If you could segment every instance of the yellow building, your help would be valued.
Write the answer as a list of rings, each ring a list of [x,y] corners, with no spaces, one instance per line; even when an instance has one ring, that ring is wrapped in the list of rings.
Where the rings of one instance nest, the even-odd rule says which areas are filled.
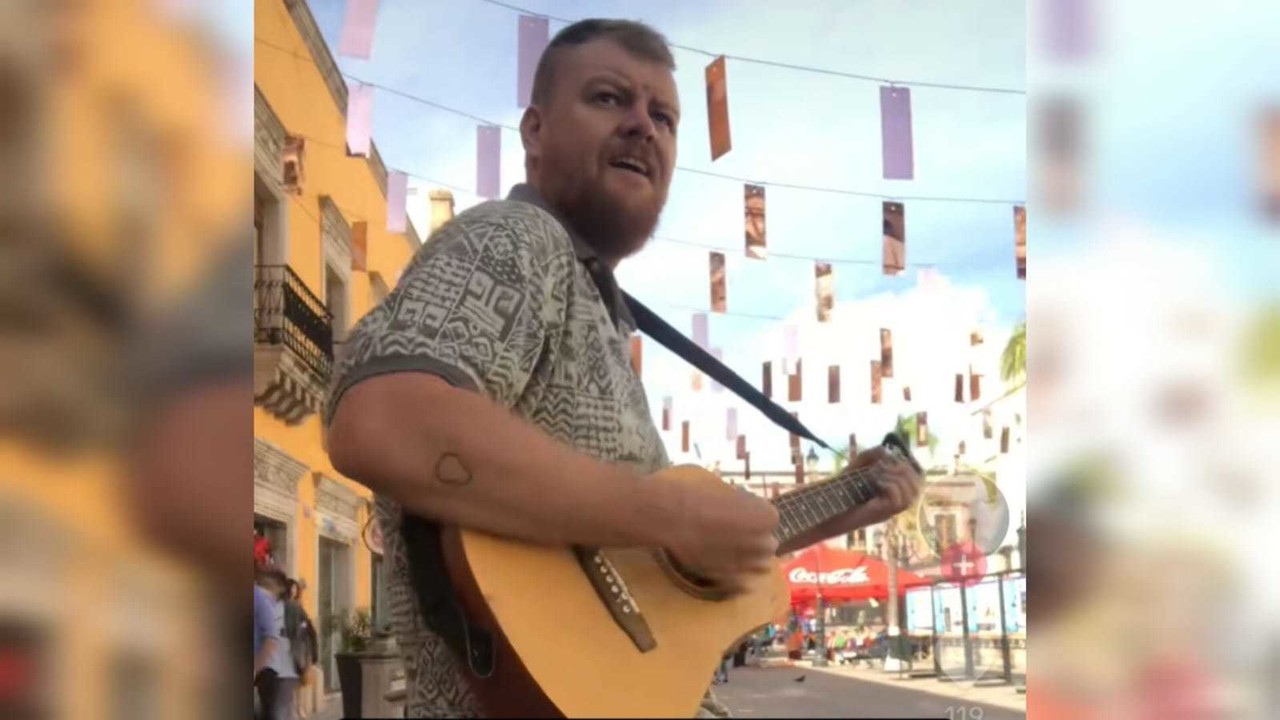
[[[338,687],[332,656],[341,638],[333,616],[368,607],[376,627],[387,622],[379,540],[370,520],[371,491],[339,475],[330,463],[322,441],[322,407],[334,364],[352,324],[386,296],[422,241],[410,222],[405,233],[387,232],[387,171],[374,145],[368,158],[348,155],[346,144],[347,87],[304,0],[260,0],[256,1],[254,204],[255,245],[254,336],[255,528],[272,540],[274,561],[292,577],[306,580],[305,607],[321,626],[322,666],[327,691]],[[452,196],[432,193],[433,224],[452,213]]]
[[[90,0],[54,9],[47,3],[6,3],[0,11],[5,38],[3,64],[6,129],[0,262],[5,292],[0,301],[0,367],[7,369],[0,387],[0,605],[0,661],[5,667],[0,717],[193,717],[209,698],[197,648],[208,645],[208,593],[193,570],[162,556],[140,537],[121,489],[127,466],[121,449],[136,407],[119,382],[129,369],[127,328],[152,307],[190,286],[231,226],[243,220],[243,194],[235,191],[249,157],[226,138],[213,48],[196,32],[156,13],[152,3]]]

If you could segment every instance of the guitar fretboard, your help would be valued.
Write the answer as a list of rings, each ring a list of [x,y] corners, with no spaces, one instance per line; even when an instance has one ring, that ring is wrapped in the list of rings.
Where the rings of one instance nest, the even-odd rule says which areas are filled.
[[[872,499],[876,494],[874,483],[875,466],[855,469],[848,468],[832,478],[798,488],[772,501],[779,512],[780,524],[774,534],[780,545],[785,545],[791,540],[845,512]]]

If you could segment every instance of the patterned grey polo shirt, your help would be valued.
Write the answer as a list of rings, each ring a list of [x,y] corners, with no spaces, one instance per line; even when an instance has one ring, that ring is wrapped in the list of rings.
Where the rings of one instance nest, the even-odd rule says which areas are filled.
[[[434,374],[459,387],[480,392],[560,440],[595,458],[629,464],[645,474],[670,465],[641,383],[630,366],[629,336],[635,329],[612,274],[591,249],[558,221],[531,187],[518,185],[507,200],[486,203],[465,212],[443,227],[417,252],[389,297],[357,323],[347,342],[348,354],[335,370],[335,381],[326,412],[326,425],[343,393],[361,380],[390,372],[419,371]],[[405,660],[409,717],[477,717],[481,712],[465,681],[463,666],[420,617],[401,531],[402,509],[393,499],[378,495],[374,511],[383,528],[384,552],[389,564],[389,603],[392,625]],[[602,283],[603,294],[591,277],[594,272]]]

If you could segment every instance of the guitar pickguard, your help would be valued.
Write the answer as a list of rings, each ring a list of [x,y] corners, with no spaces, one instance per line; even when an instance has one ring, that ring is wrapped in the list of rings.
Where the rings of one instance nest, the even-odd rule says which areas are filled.
[[[574,546],[574,554],[597,594],[616,623],[628,636],[641,653],[650,651],[657,647],[657,643],[648,624],[645,620],[621,577],[605,555],[597,549]]]

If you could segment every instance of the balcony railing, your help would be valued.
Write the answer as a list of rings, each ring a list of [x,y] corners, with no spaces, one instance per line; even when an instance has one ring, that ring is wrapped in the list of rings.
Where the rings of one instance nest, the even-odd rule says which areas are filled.
[[[332,316],[322,302],[310,291],[299,277],[287,265],[260,265],[255,267],[254,296],[254,343],[282,345],[294,352],[301,361],[318,374],[323,381],[328,380],[333,362],[333,349]]]

